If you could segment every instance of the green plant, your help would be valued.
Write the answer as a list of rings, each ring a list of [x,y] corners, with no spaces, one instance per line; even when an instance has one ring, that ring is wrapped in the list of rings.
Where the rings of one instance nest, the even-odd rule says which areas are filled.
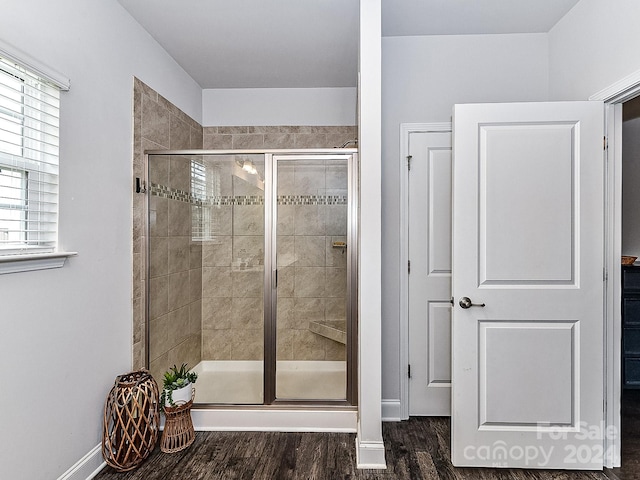
[[[163,389],[160,398],[160,405],[163,410],[165,405],[167,403],[173,407],[175,404],[172,397],[173,391],[174,391],[196,382],[197,378],[197,373],[189,371],[186,363],[183,363],[181,367],[179,368],[175,365],[165,372],[163,380]]]

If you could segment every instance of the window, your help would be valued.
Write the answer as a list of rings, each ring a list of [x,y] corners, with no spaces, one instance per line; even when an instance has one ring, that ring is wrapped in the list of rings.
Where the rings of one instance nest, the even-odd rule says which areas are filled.
[[[215,163],[201,158],[191,160],[191,188],[192,210],[192,241],[201,241],[215,240],[216,232],[220,231],[219,225],[221,210],[231,206],[230,200],[221,196],[221,171],[222,165],[219,161]]]
[[[59,88],[35,73],[0,55],[0,256],[29,253],[53,252],[56,248],[58,207],[58,172]]]
[[[202,162],[195,159],[191,159],[191,187],[192,219],[192,241],[199,241],[206,240],[208,235],[206,226],[210,224],[210,213],[209,209],[205,207],[207,198],[207,184],[206,167]]]
[[[4,214],[2,220],[0,220],[0,241],[6,245],[13,243],[21,242],[25,240],[25,234],[27,218],[27,172],[23,170],[17,170],[4,167],[0,167],[0,191],[2,195],[0,206]]]

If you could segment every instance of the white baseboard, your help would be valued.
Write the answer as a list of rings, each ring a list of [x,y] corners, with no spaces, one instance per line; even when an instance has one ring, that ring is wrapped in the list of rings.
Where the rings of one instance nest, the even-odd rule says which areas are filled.
[[[366,442],[360,441],[360,436],[358,435],[355,440],[356,444],[356,453],[357,469],[386,469],[385,450],[383,441],[370,441]]]
[[[357,424],[357,410],[353,409],[346,410],[330,409],[309,410],[299,409],[273,409],[253,408],[237,409],[231,408],[227,409],[195,409],[191,411],[195,431],[268,431],[291,432],[356,432]]]
[[[57,479],[60,480],[89,480],[95,477],[106,465],[102,457],[101,444],[99,444],[90,451]]]
[[[399,399],[382,399],[381,407],[381,411],[382,421],[402,421],[401,407],[401,403]]]

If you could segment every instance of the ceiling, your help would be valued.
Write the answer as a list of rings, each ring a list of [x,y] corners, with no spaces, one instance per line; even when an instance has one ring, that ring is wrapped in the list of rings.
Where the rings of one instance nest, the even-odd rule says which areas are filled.
[[[382,0],[383,25],[382,30],[383,36],[436,35],[534,33],[546,33],[580,0]]]
[[[203,88],[278,88],[355,87],[357,79],[358,19],[359,0],[117,0]],[[477,34],[526,33],[547,32],[580,0],[382,0],[383,36]]]

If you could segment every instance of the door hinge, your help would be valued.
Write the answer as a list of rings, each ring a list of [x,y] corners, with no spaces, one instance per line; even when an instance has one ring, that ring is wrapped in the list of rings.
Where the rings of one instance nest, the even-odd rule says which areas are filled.
[[[607,137],[605,135],[603,138],[603,148],[605,151],[608,147]]]
[[[411,168],[411,163],[412,157],[413,156],[409,155],[407,157],[407,163],[408,169],[410,172]]]
[[[409,363],[407,371],[408,377],[409,378],[411,378],[411,367]]]
[[[411,270],[411,263],[409,259],[408,261],[408,274],[410,274]]]

